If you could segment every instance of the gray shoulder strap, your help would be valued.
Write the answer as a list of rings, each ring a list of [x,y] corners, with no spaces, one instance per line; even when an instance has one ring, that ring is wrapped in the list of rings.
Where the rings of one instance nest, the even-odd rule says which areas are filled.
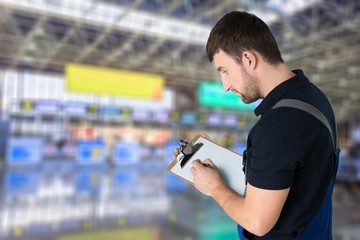
[[[312,105],[307,103],[300,100],[292,99],[283,99],[273,106],[273,109],[280,107],[290,107],[299,109],[309,113],[319,120],[322,124],[326,126],[330,133],[335,151],[337,147],[338,149],[337,133],[337,129],[335,129],[335,137],[334,137],[331,125],[325,116],[322,112]]]

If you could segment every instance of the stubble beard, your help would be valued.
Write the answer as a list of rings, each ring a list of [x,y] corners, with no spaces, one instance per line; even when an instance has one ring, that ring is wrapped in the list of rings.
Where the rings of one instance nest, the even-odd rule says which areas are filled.
[[[244,94],[240,93],[239,94],[241,99],[245,104],[249,104],[254,102],[260,99],[260,92],[258,87],[258,83],[257,79],[251,76],[244,71],[243,71],[242,75],[244,83]]]

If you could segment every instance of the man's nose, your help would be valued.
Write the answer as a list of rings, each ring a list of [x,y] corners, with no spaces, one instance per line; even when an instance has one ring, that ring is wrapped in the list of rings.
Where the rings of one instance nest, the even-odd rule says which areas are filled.
[[[224,92],[228,92],[231,88],[231,84],[226,80],[222,79],[222,83],[224,91]]]

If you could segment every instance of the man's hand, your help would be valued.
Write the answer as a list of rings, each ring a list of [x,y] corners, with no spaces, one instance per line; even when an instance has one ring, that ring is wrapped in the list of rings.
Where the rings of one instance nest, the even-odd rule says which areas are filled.
[[[180,152],[178,148],[174,149],[174,151],[172,155],[173,160],[176,160],[178,155],[179,155]],[[200,136],[211,141],[211,138],[204,132],[199,133]]]
[[[201,132],[199,135],[202,137],[211,141],[211,139],[205,132]]]
[[[173,160],[177,160],[176,159],[180,152],[178,148],[175,148],[173,153],[172,156]]]
[[[221,188],[225,186],[225,184],[221,178],[220,174],[217,168],[214,164],[210,159],[205,159],[204,161],[196,160],[192,161],[192,166],[190,170],[194,178],[194,184],[195,188],[199,190],[202,193],[209,196],[213,196],[214,192]]]

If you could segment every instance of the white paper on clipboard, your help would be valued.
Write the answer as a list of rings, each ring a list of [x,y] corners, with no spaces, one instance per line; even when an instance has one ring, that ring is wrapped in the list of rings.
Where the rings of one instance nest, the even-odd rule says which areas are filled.
[[[198,159],[203,160],[207,158],[212,160],[219,170],[221,175],[224,180],[230,187],[244,197],[246,188],[245,181],[245,175],[243,171],[242,156],[215,143],[207,139],[200,136],[196,136],[192,142],[193,145],[200,142],[204,144],[190,159],[184,166],[182,169],[180,166],[180,161],[175,160],[168,166],[167,170],[173,174],[189,182],[189,183],[193,183],[193,177],[189,169],[192,167],[191,161]]]

